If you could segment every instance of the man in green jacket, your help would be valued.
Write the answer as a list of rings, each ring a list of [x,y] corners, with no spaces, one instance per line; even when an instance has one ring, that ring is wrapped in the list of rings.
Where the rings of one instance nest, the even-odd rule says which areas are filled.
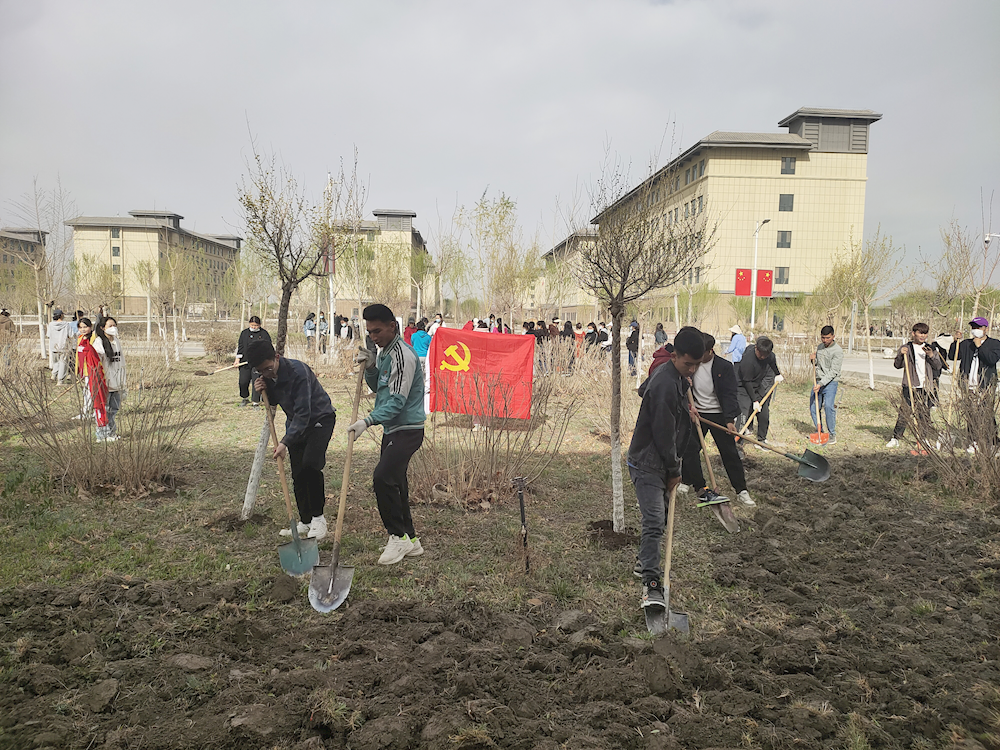
[[[385,305],[375,304],[364,308],[363,315],[368,335],[378,349],[378,354],[362,347],[355,359],[365,368],[365,380],[376,395],[374,409],[347,428],[356,438],[371,426],[381,424],[383,428],[380,459],[373,474],[373,486],[380,515],[390,537],[378,563],[384,565],[396,564],[405,558],[423,555],[423,549],[414,529],[409,502],[407,472],[410,459],[421,446],[424,436],[424,380],[419,359],[413,349],[403,341],[393,312]]]
[[[810,399],[810,410],[814,426],[818,426],[818,417],[817,406],[824,411],[826,418],[826,428],[829,434],[828,445],[836,444],[836,398],[844,357],[843,349],[835,342],[835,332],[833,326],[827,325],[821,329],[821,342],[816,351],[810,355],[810,360],[816,365],[816,379]]]

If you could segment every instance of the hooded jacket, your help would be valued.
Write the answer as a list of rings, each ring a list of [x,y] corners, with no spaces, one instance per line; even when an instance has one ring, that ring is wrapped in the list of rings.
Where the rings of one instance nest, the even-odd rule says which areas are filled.
[[[68,321],[62,319],[51,321],[48,325],[48,334],[50,341],[50,350],[54,353],[63,354],[69,350],[71,329]]]
[[[628,465],[639,470],[660,475],[666,478],[679,477],[681,473],[681,462],[692,431],[692,424],[689,414],[686,394],[689,387],[686,379],[682,378],[671,361],[656,369],[639,388],[642,402],[627,456]]]

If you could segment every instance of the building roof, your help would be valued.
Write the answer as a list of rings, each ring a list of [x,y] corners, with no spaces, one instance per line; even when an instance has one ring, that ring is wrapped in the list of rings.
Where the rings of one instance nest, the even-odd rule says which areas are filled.
[[[231,241],[243,239],[233,235],[211,235],[199,233],[175,225],[170,219],[175,218],[183,218],[176,214],[164,213],[157,213],[156,216],[161,218],[152,218],[132,216],[126,217],[97,217],[79,216],[64,222],[69,227],[124,227],[158,229],[165,228],[190,236],[210,242],[217,245],[221,244],[232,249]],[[128,213],[143,215],[141,211],[135,212],[131,211]]]
[[[595,240],[597,236],[597,229],[592,227],[587,228],[575,231],[570,234],[548,251],[542,255],[542,258],[548,258],[553,256],[565,247],[568,247],[574,240],[579,241]]]
[[[180,220],[184,218],[183,216],[169,211],[145,210],[131,210],[127,213],[134,217],[142,217],[167,218]]]
[[[793,120],[805,117],[837,118],[848,119],[863,119],[873,122],[881,119],[882,115],[869,109],[857,110],[802,107],[780,121],[778,125],[786,128]]]
[[[744,147],[749,146],[794,148],[811,149],[814,144],[798,135],[789,133],[764,133],[715,131],[704,138],[697,145]]]
[[[405,217],[407,216],[412,218],[418,216],[414,211],[403,209],[376,209],[371,212],[375,216],[398,216]]]
[[[39,237],[41,235],[44,242],[44,237],[50,233],[43,230],[29,228],[11,227],[2,227],[0,230],[0,236],[12,239],[31,242],[36,244],[40,244]]]

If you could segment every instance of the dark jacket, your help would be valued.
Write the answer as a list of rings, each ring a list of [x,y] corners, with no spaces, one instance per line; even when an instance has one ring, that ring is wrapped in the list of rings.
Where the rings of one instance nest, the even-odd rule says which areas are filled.
[[[241,332],[238,342],[237,351],[237,355],[241,360],[245,357],[247,349],[252,342],[259,341],[265,341],[273,343],[267,331],[262,328],[255,332],[248,327]]]
[[[742,413],[738,401],[738,389],[735,369],[732,363],[722,357],[715,355],[712,360],[711,366],[716,395],[720,403],[726,422],[733,421]]]
[[[657,369],[639,388],[642,402],[627,456],[628,466],[668,478],[680,476],[682,458],[692,431],[692,424],[688,410],[687,391],[689,387],[686,379],[682,378],[671,361]]]
[[[979,358],[979,388],[985,388],[997,381],[997,364],[1000,359],[1000,340],[987,336],[979,348],[975,347],[972,339],[966,339],[961,342],[958,349],[959,369],[962,376],[967,379],[970,374],[973,360]]]
[[[285,434],[280,441],[287,446],[305,440],[307,430],[326,419],[332,418],[336,413],[329,397],[308,365],[300,361],[281,357],[276,380],[265,379],[270,404],[279,405],[286,416]]]
[[[752,401],[760,401],[766,393],[767,389],[764,385],[765,380],[780,374],[775,356],[773,352],[764,360],[758,360],[755,351],[751,351],[752,347],[748,347],[749,354],[745,354],[739,363],[735,365],[738,389],[742,389],[750,396]]]
[[[943,361],[937,349],[928,343],[931,352],[925,357],[924,390],[929,391],[936,390],[937,381],[943,365]],[[917,373],[913,342],[909,342],[905,345],[910,350],[905,354],[906,366],[902,378],[902,386],[918,389],[920,381]],[[898,350],[893,364],[895,369],[904,369],[904,354]]]
[[[639,329],[633,328],[626,341],[626,349],[631,352],[636,353],[638,352],[639,344]]]

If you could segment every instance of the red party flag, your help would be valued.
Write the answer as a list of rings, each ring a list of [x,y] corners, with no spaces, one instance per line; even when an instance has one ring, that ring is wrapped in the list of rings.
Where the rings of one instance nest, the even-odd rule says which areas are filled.
[[[535,336],[505,335],[439,327],[433,336],[426,360],[430,378],[430,411],[438,411],[507,418],[530,419],[531,407]]]
[[[772,291],[773,275],[771,270],[767,269],[758,270],[757,283],[757,288],[756,297],[772,297]]]
[[[752,292],[751,285],[751,269],[736,269],[735,296],[750,296]]]

